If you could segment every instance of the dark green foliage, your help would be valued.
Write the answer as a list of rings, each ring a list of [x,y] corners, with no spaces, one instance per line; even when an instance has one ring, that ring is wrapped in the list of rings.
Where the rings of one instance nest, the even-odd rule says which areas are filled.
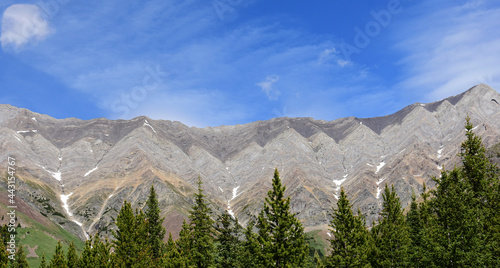
[[[87,268],[96,267],[95,256],[95,254],[92,245],[92,240],[90,239],[85,242],[85,246],[80,259],[79,266],[82,268]]]
[[[8,256],[8,252],[6,250],[5,244],[2,242],[0,242],[0,268],[2,268],[7,267],[7,266],[9,262]],[[0,239],[3,240],[3,238],[4,234],[2,232],[0,235]]]
[[[107,239],[105,241],[101,241],[97,233],[93,238],[86,241],[85,245],[84,250],[81,255],[78,266],[80,268],[102,268],[113,267],[113,257],[111,253],[111,245]]]
[[[22,246],[20,246],[18,251],[16,255],[16,259],[15,261],[11,267],[16,268],[29,268],[28,261],[27,263],[26,255],[24,251],[24,247]]]
[[[116,238],[113,242],[115,250],[116,258],[122,263],[124,267],[132,267],[136,262],[135,258],[139,253],[140,250],[139,245],[137,238],[136,222],[132,207],[130,203],[125,200],[125,201],[118,215],[116,220],[117,230],[113,230],[113,236]]]
[[[258,233],[258,240],[262,248],[261,261],[264,266],[271,267],[304,267],[308,252],[308,248],[304,238],[304,230],[299,220],[290,211],[290,197],[283,197],[286,187],[282,185],[277,168],[272,182],[273,189],[269,191],[262,209],[258,217],[257,223]]]
[[[162,225],[164,218],[160,217],[160,210],[158,202],[157,195],[155,191],[154,186],[151,186],[150,193],[149,197],[146,204],[147,206],[146,216],[147,228],[147,242],[151,250],[151,256],[154,262],[158,262],[162,255],[163,239],[165,235],[165,230]]]
[[[330,232],[333,237],[330,241],[330,245],[331,255],[327,257],[325,261],[326,267],[365,267],[369,265],[368,254],[370,247],[370,238],[369,233],[365,226],[364,218],[359,210],[358,212],[358,216],[355,216],[352,211],[348,200],[342,187],[340,197],[337,203],[337,209],[333,209],[333,213],[331,215],[332,219],[330,223]]]
[[[182,256],[184,256],[188,257],[191,253],[193,245],[192,244],[193,239],[192,238],[191,226],[184,220],[183,223],[182,228],[179,234],[179,239],[176,244],[177,244],[177,248],[179,252]]]
[[[117,231],[113,230],[114,239],[113,243],[115,250],[116,261],[120,264],[121,267],[147,267],[150,263],[150,258],[148,254],[149,248],[146,242],[147,232],[144,212],[138,212],[136,216],[134,214],[130,202],[125,201],[116,219]]]
[[[486,203],[489,197],[488,195],[492,188],[490,186],[499,181],[496,166],[492,164],[486,155],[486,151],[482,143],[482,139],[473,132],[473,126],[468,116],[466,119],[466,135],[467,139],[461,144],[461,151],[459,155],[461,157],[463,166],[461,170],[467,182],[471,186],[474,193],[474,197],[476,197],[478,202]]]
[[[11,234],[13,234],[8,231],[8,226],[9,225],[5,224],[0,228],[0,240],[5,248],[7,248],[7,243]]]
[[[76,268],[78,267],[79,259],[78,255],[77,255],[75,246],[73,242],[71,242],[67,253],[67,266],[70,268]]]
[[[114,257],[113,259],[113,255],[111,252],[111,244],[106,237],[105,241],[101,241],[97,233],[94,237],[93,242],[93,247],[95,254],[94,253],[95,258],[94,259],[95,267],[103,268],[107,267],[111,267],[115,264],[113,264]]]
[[[202,182],[200,177],[198,180],[198,192],[195,196],[195,204],[193,205],[191,213],[189,217],[191,222],[190,223],[191,235],[192,239],[191,244],[191,250],[188,256],[184,255],[190,258],[192,264],[199,268],[204,267],[210,267],[214,265],[215,261],[215,250],[213,232],[214,234],[214,227],[213,229],[214,222],[211,218],[212,211],[209,207],[202,189]]]
[[[146,216],[142,210],[136,210],[135,223],[136,232],[135,235],[135,242],[138,246],[138,250],[136,258],[136,263],[133,265],[136,267],[153,267],[153,262],[151,254],[151,248],[147,242],[148,233],[147,229],[147,225]]]
[[[56,246],[55,253],[52,258],[50,264],[49,268],[68,268],[67,266],[67,262],[63,251],[61,241],[58,241],[58,245]]]
[[[324,261],[319,255],[317,250],[314,254],[314,259],[310,266],[310,267],[321,268],[325,268],[328,266],[325,266]]]
[[[381,219],[378,225],[374,226],[371,231],[371,235],[375,244],[371,258],[371,265],[374,267],[408,267],[410,264],[409,250],[411,241],[408,227],[406,224],[406,220],[402,210],[401,205],[393,186],[390,190],[386,184],[383,195],[383,206],[381,214]]]
[[[40,268],[47,268],[46,260],[45,258],[45,254],[42,254],[41,261],[39,267]]]
[[[434,240],[435,235],[432,230],[436,220],[436,217],[432,210],[430,199],[430,194],[426,187],[425,182],[423,185],[423,192],[421,196],[423,201],[418,206],[418,217],[422,228],[418,234],[413,238],[411,247],[412,253],[411,259],[419,262],[412,262],[412,267],[435,267],[434,258],[436,244]],[[409,228],[417,228],[419,224],[409,223],[414,225]],[[415,234],[415,231],[410,231]]]
[[[259,261],[261,258],[261,248],[259,243],[257,234],[253,232],[255,226],[255,222],[252,218],[248,223],[245,229],[244,234],[244,241],[242,241],[241,249],[241,253],[239,257],[240,261],[240,266],[243,268],[261,267]]]
[[[217,250],[216,267],[222,268],[229,267],[239,267],[240,262],[238,258],[240,252],[240,248],[241,244],[239,240],[240,232],[240,227],[235,219],[226,210],[218,219],[215,229],[217,234],[215,241],[217,245],[216,250]]]
[[[437,266],[459,267],[470,263],[470,258],[474,258],[474,247],[478,246],[482,237],[476,237],[478,230],[478,226],[476,221],[479,211],[469,206],[473,198],[473,194],[470,187],[463,178],[458,168],[451,171],[446,171],[442,173],[441,178],[437,179],[437,189],[433,192],[436,198],[433,198],[431,207],[436,215],[436,220],[430,231],[434,234],[433,242],[437,244],[437,249],[433,256],[434,262]]]
[[[409,228],[409,233],[411,242],[410,249],[410,263],[412,267],[420,267],[422,260],[423,234],[424,226],[416,200],[415,194],[413,192],[412,197],[412,201],[410,207],[410,209],[407,214],[406,217],[407,224]]]
[[[160,262],[160,267],[173,268],[177,268],[188,267],[187,263],[188,265],[187,259],[182,256],[179,252],[177,246],[175,242],[172,238],[172,236],[169,232],[169,237],[166,245],[166,249],[164,254]]]
[[[434,224],[429,228],[428,233],[432,235],[429,240],[434,244],[435,251],[430,250],[426,251],[436,266],[459,267],[468,266],[473,267],[496,266],[500,265],[498,248],[499,228],[498,212],[500,208],[498,185],[498,170],[487,157],[480,137],[475,134],[469,117],[466,119],[466,139],[461,146],[460,156],[462,160],[462,166],[449,171],[443,171],[440,178],[434,178],[437,188],[432,191],[433,197],[430,202],[430,206],[435,216]]]

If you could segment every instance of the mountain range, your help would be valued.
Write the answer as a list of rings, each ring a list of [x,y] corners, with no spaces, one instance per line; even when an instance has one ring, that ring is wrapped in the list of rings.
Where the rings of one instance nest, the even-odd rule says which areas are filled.
[[[475,127],[474,131],[483,138],[484,143],[488,148],[500,142],[500,94],[487,85],[480,84],[460,94],[437,102],[412,104],[393,114],[374,118],[343,118],[332,121],[317,120],[310,118],[278,118],[241,125],[200,128],[189,127],[179,122],[138,117],[130,120],[110,120],[103,118],[83,120],[73,118],[59,119],[8,105],[0,105],[0,170],[6,175],[8,156],[16,158],[17,191],[21,212],[29,218],[55,223],[82,239],[97,232],[108,237],[124,200],[131,201],[136,208],[143,208],[152,184],[157,191],[166,229],[176,237],[192,205],[198,177],[202,180],[204,193],[216,214],[228,209],[244,226],[252,215],[257,215],[270,188],[274,169],[278,168],[291,200],[291,209],[303,223],[307,230],[322,229],[325,235],[331,209],[336,203],[341,187],[345,190],[354,208],[359,208],[369,223],[377,219],[382,203],[381,191],[385,184],[394,185],[404,208],[410,203],[412,194],[422,193],[424,183],[431,189],[434,185],[431,176],[439,176],[442,169],[450,169],[459,162],[458,153],[465,134],[464,128],[465,118],[469,114]],[[0,186],[6,190],[6,181],[1,181]]]

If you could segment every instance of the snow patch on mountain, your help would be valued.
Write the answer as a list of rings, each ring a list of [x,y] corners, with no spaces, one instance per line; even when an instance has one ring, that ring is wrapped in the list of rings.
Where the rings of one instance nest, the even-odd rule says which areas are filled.
[[[49,170],[44,167],[42,167],[45,171],[52,175],[52,178],[53,176],[56,180],[61,181],[62,175],[60,171],[54,172],[53,172]]]
[[[382,178],[380,179],[376,182],[377,186],[377,193],[376,198],[378,199],[380,198],[380,194],[382,190],[381,189],[379,185],[385,180],[386,180],[386,178]]]
[[[238,190],[240,187],[241,186],[236,186],[238,187],[233,188],[232,193],[233,194],[231,199],[229,200],[228,201],[228,212],[234,219],[235,217],[234,213],[231,209],[231,205],[230,202],[235,199],[238,195]]]
[[[378,173],[386,164],[383,160],[377,167],[377,169],[375,173]]]
[[[147,126],[151,128],[155,133],[157,133],[153,127],[151,126],[147,120],[146,119],[143,125],[143,126]]]
[[[229,201],[231,201],[237,197],[238,196],[237,192],[240,186],[236,186],[238,187],[233,188],[232,194],[233,193],[232,199]]]
[[[76,224],[81,227],[82,230],[87,240],[90,238],[89,236],[82,227],[83,225],[82,223],[74,219],[73,220],[73,215],[70,210],[69,208],[69,204],[68,203],[69,197],[73,195],[73,192],[67,195],[62,194],[61,193],[60,198],[63,204],[63,207],[66,211],[70,219],[71,220]]]
[[[441,145],[439,150],[437,152],[437,157],[438,159],[442,157],[443,145]]]
[[[98,167],[97,165],[96,167],[91,170],[90,170],[83,176],[86,177],[99,168]]]
[[[334,195],[338,201],[339,198],[339,195],[338,195],[341,188],[342,183],[344,183],[346,181],[349,174],[348,175],[346,171],[345,170],[345,175],[344,173],[343,179],[339,180],[333,180],[334,184],[335,182],[336,187]]]
[[[60,198],[63,203],[63,209],[64,207],[66,211],[69,216],[71,217],[74,215],[70,212],[68,202],[69,197],[74,193],[71,193],[67,195],[62,194],[61,193]]]
[[[378,185],[380,185],[385,179],[386,181],[386,178],[382,178],[380,179],[375,183]]]

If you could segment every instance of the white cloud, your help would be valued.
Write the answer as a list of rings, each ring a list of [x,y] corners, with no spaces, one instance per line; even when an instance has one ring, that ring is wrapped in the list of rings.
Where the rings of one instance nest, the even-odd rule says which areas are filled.
[[[339,67],[344,67],[350,64],[351,62],[347,60],[340,59],[337,55],[339,54],[339,50],[338,52],[334,47],[332,48],[327,48],[322,51],[320,55],[318,60],[321,64],[332,61],[336,63]]]
[[[319,58],[320,63],[326,62],[326,61],[330,60],[333,54],[334,55],[338,53],[335,48],[326,48],[328,49],[324,49],[320,55]]]
[[[2,22],[0,41],[4,49],[9,46],[11,46],[16,50],[22,49],[27,43],[43,40],[51,31],[47,21],[44,19],[42,11],[38,6],[26,4],[16,4],[8,7],[4,12]]]
[[[19,54],[42,72],[46,72],[71,88],[87,95],[110,118],[129,118],[141,115],[157,118],[179,120],[189,125],[198,126],[245,123],[268,118],[274,109],[281,110],[283,115],[296,116],[313,116],[324,119],[335,119],[339,110],[330,107],[340,107],[342,100],[338,92],[339,88],[349,88],[348,93],[360,92],[359,87],[355,90],[347,84],[373,83],[365,81],[370,74],[358,77],[359,70],[357,64],[341,62],[336,44],[328,40],[320,40],[309,33],[257,20],[242,24],[221,34],[220,27],[226,27],[219,19],[211,4],[199,6],[199,1],[165,1],[161,0],[147,1],[137,6],[121,5],[117,0],[101,2],[72,2],[72,8],[60,13],[60,19],[50,20],[59,33],[31,54]],[[149,65],[153,67],[159,65],[161,72],[169,73],[155,90],[140,90],[149,73],[145,68]],[[318,61],[324,51],[327,62]],[[317,91],[322,91],[320,101],[317,95]],[[352,115],[352,107],[348,107],[349,115]],[[156,82],[148,79],[147,84]],[[124,21],[123,17],[131,18]]]
[[[400,85],[408,90],[423,92],[427,101],[441,99],[461,92],[465,89],[477,84],[486,82],[498,90],[500,86],[497,82],[500,75],[500,55],[497,50],[500,45],[500,21],[496,18],[500,17],[500,8],[485,5],[483,1],[470,1],[463,5],[448,6],[428,14],[429,6],[436,3],[424,4],[421,13],[426,14],[401,25],[398,38],[402,41],[395,46],[408,54],[401,62],[406,69],[407,77]]]
[[[346,65],[350,64],[350,61],[347,60],[337,59],[337,61],[336,61],[339,66],[342,67],[346,66]]]
[[[276,99],[280,94],[279,90],[273,89],[273,84],[277,82],[279,80],[279,76],[275,75],[268,75],[265,80],[259,83],[256,84],[260,87],[261,87],[262,91],[264,91],[269,99]]]

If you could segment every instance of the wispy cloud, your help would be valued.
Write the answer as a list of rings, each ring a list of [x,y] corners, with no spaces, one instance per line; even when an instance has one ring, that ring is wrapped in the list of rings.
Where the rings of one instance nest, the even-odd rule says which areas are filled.
[[[391,84],[397,79],[392,70],[361,63],[365,58],[357,57],[348,62],[341,54],[340,40],[308,31],[269,17],[261,17],[241,19],[237,16],[221,21],[211,2],[196,0],[159,0],[139,1],[124,5],[118,0],[81,2],[71,1],[61,7],[58,15],[51,18],[50,22],[56,33],[36,47],[28,46],[17,57],[38,71],[45,73],[70,89],[86,96],[109,118],[128,118],[143,115],[170,120],[178,120],[193,126],[211,126],[252,122],[278,116],[310,116],[320,119],[331,120],[344,116],[375,116],[393,112],[409,103]],[[400,65],[407,68],[407,76],[401,84],[407,89],[437,86],[441,80],[433,81],[437,69],[414,68],[410,66],[426,66],[424,58],[433,41],[426,40],[426,33],[439,42],[441,33],[429,25],[425,28],[410,28],[415,23],[426,23],[420,19],[394,22],[391,26],[402,27],[396,40],[402,40],[398,46],[405,56]],[[148,67],[159,68],[164,75],[154,90],[145,89],[144,81],[150,75]],[[367,48],[365,53],[371,62],[380,63],[380,57]],[[443,14],[430,15],[422,11],[426,19],[437,17]],[[360,22],[365,23],[371,15],[367,12]],[[410,6],[404,11],[411,15],[412,10]],[[494,76],[486,76],[489,80],[498,81]],[[423,79],[412,80],[410,74]],[[457,90],[465,90],[466,86],[460,85]],[[378,47],[374,40],[373,48]],[[441,71],[447,70],[440,65]],[[377,40],[385,38],[383,34]],[[467,53],[455,53],[462,56]]]
[[[110,118],[128,118],[139,115],[164,115],[163,119],[185,120],[199,126],[241,123],[268,118],[273,109],[281,109],[285,106],[302,117],[315,103],[300,103],[301,95],[311,88],[320,89],[337,83],[331,80],[342,79],[343,75],[334,76],[341,68],[337,62],[317,63],[318,56],[325,49],[334,47],[331,42],[319,42],[307,33],[268,22],[250,21],[223,31],[224,27],[209,2],[205,7],[197,1],[178,2],[148,1],[136,8],[127,6],[99,3],[98,13],[87,14],[79,11],[78,2],[70,2],[54,21],[58,32],[40,49],[25,55],[36,68],[58,78],[71,88],[89,95]],[[143,83],[143,78],[147,75],[146,66],[159,66],[162,72],[168,73],[158,88],[147,92],[147,96],[132,98],[135,89]],[[256,90],[256,81],[260,81],[259,86],[263,91]],[[202,111],[192,107],[203,107]],[[124,21],[120,17],[131,18]]]
[[[437,4],[433,1],[425,1],[414,12],[418,15],[402,24],[398,36],[399,42],[396,47],[407,55],[400,62],[405,69],[406,77],[399,86],[408,90],[421,92],[428,101],[439,99],[462,92],[466,88],[482,82],[493,82],[492,87],[500,88],[500,84],[495,82],[500,75],[500,54],[497,50],[500,46],[500,20],[500,8],[489,5],[486,1],[467,1],[461,5],[454,2],[447,3],[439,9],[431,7]]]
[[[327,62],[332,61],[336,63],[341,67],[344,67],[352,62],[348,61],[350,60],[343,59],[338,56],[339,55],[339,51],[334,47],[330,48],[327,48],[323,50],[319,56],[319,60],[318,58],[319,63],[323,63]]]
[[[274,100],[280,95],[280,91],[274,88],[273,87],[274,84],[279,81],[279,76],[277,75],[268,75],[265,80],[256,84],[260,87],[262,91],[266,94],[269,99]]]
[[[51,33],[51,29],[48,23],[45,19],[42,11],[37,5],[21,4],[16,4],[8,7],[4,12],[2,20],[2,24],[0,40],[2,47],[4,50],[10,46],[16,51],[20,50],[26,45],[30,43],[34,43],[44,39]]]

